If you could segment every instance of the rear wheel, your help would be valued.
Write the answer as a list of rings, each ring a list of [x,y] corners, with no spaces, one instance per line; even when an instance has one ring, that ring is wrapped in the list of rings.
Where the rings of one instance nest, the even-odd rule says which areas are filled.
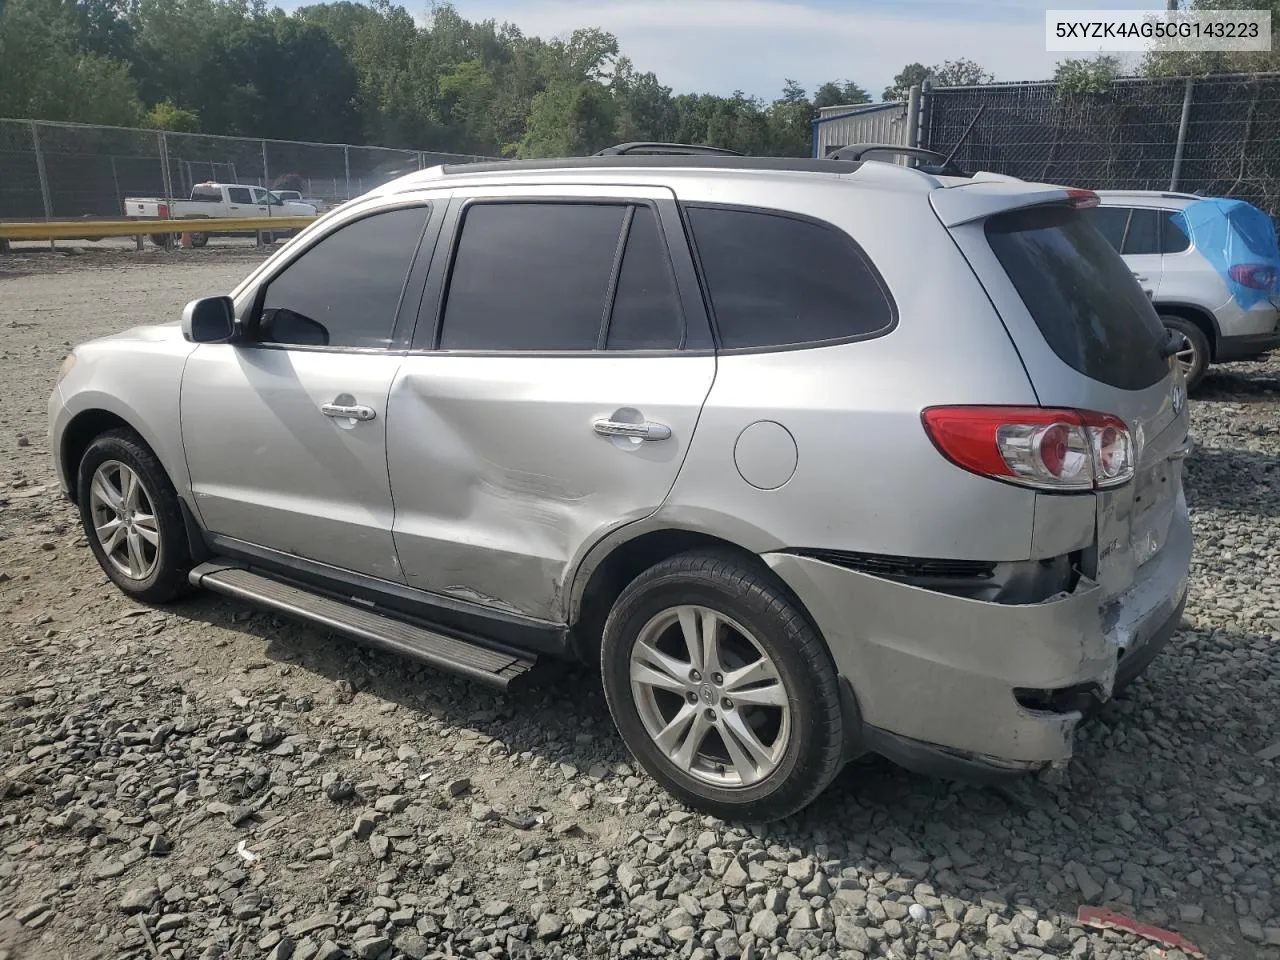
[[[649,569],[624,589],[606,622],[602,647],[602,669],[606,698],[622,737],[639,762],[664,788],[690,806],[725,819],[764,821],[782,818],[806,806],[824,790],[842,765],[843,728],[838,683],[828,652],[813,627],[767,571],[733,557],[697,552],[676,556]]]
[[[1175,333],[1180,339],[1176,356],[1186,378],[1188,389],[1192,389],[1200,383],[1206,372],[1209,364],[1211,348],[1208,339],[1198,325],[1188,319],[1174,315],[1162,315],[1161,319],[1165,327]]]
[[[206,246],[210,237],[207,233],[194,232],[191,235],[192,247],[199,248]]]
[[[132,431],[118,430],[101,435],[90,444],[81,460],[78,473],[78,503],[83,525],[92,550],[104,572],[124,592],[145,602],[164,603],[188,591],[187,575],[192,562],[178,496],[154,453]]]

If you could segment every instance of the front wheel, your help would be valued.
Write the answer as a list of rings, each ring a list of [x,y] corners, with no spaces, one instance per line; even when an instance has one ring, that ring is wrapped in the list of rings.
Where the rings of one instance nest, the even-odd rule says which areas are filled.
[[[750,563],[715,553],[694,552],[674,557],[649,569],[623,590],[606,622],[602,647],[602,672],[607,702],[622,737],[640,764],[669,792],[692,807],[727,820],[769,821],[784,817],[810,804],[833,779],[843,762],[843,727],[838,681],[827,649],[807,618],[766,571]]]
[[[1203,331],[1193,322],[1182,317],[1173,315],[1162,315],[1160,319],[1166,328],[1174,333],[1180,339],[1176,356],[1186,379],[1188,391],[1195,388],[1203,379],[1210,362],[1210,344]]]
[[[145,602],[165,603],[188,591],[187,575],[191,566],[189,546],[177,493],[154,453],[132,431],[118,430],[101,435],[90,444],[81,460],[78,473],[78,504],[83,526],[96,559],[109,578],[125,593]]]

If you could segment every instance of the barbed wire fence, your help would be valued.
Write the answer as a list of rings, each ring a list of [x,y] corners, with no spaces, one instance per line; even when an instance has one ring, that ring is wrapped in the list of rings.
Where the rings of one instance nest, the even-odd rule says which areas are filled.
[[[195,184],[212,180],[298,191],[325,204],[340,203],[401,175],[441,163],[461,163],[495,159],[476,155],[349,145],[243,138],[43,121],[0,119],[0,220],[51,220],[120,217],[125,197],[186,198]]]
[[[1119,79],[1101,92],[1063,93],[1051,82],[932,89],[923,99],[920,145],[953,156],[962,167],[992,171],[1022,178],[1096,189],[1168,190],[1249,200],[1275,217],[1280,214],[1280,73],[1187,78]]]

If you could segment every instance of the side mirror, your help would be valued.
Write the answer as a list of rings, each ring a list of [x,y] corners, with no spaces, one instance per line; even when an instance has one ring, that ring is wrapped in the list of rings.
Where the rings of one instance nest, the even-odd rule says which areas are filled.
[[[234,305],[229,296],[199,298],[188,303],[184,309],[182,317],[182,331],[185,339],[195,343],[224,343],[233,340],[237,332],[237,326],[234,314]]]

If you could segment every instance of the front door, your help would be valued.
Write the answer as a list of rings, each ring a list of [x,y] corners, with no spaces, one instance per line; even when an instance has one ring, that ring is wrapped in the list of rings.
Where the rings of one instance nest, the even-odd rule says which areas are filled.
[[[238,343],[200,345],[189,358],[181,388],[181,423],[195,503],[205,528],[215,535],[393,581],[402,581],[391,533],[393,507],[386,463],[388,393],[403,355],[393,348],[393,330],[405,280],[430,212],[426,206],[414,206],[377,213],[341,224],[263,281]]]
[[[651,514],[660,506],[675,481],[715,374],[715,356],[672,194],[662,189],[563,188],[456,193],[439,249],[453,251],[433,266],[411,352],[400,368],[388,400],[389,466],[396,505],[395,538],[407,581],[416,587],[540,619],[559,620],[568,577],[584,553],[606,532]]]

